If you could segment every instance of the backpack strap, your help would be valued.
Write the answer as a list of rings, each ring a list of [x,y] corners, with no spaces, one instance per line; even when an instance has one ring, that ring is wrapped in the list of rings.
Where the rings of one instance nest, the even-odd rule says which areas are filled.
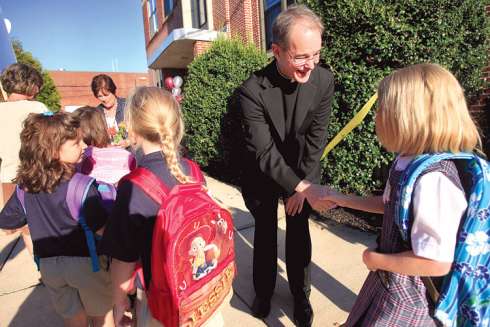
[[[89,227],[83,214],[82,208],[87,196],[90,186],[96,180],[93,178],[76,172],[68,183],[68,189],[66,197],[66,201],[72,218],[78,222],[84,231],[92,263],[92,269],[95,273],[100,270],[96,249],[95,238],[93,231]]]
[[[68,184],[68,189],[66,197],[66,201],[71,215],[74,220],[78,221],[81,214],[81,209],[88,193],[89,188],[91,184],[95,181],[95,179],[86,175],[79,173],[75,173],[71,179]]]
[[[194,162],[194,161],[187,159],[185,159],[189,166],[191,175],[198,183],[205,184],[205,180],[201,170],[197,163]]]
[[[161,205],[163,201],[168,195],[170,191],[168,187],[153,173],[148,169],[142,167],[138,167],[129,174],[124,177],[123,176],[123,180],[128,180],[142,189],[152,200]]]
[[[25,201],[25,191],[20,188],[19,185],[16,185],[16,194],[19,201],[20,202],[24,212],[24,214],[26,214]]]
[[[410,238],[408,234],[409,228],[409,216],[410,212],[409,208],[412,196],[414,185],[419,175],[425,171],[430,166],[435,163],[443,160],[458,159],[464,159],[468,160],[475,159],[475,155],[470,153],[438,153],[436,154],[425,154],[417,156],[410,164],[405,171],[400,181],[401,197],[399,200],[398,208],[395,212],[395,221],[401,233],[403,241],[408,242]]]
[[[104,208],[110,213],[112,211],[115,201],[117,195],[117,191],[114,185],[109,183],[101,182],[103,181],[98,181],[97,184],[98,184],[97,189],[101,197]]]

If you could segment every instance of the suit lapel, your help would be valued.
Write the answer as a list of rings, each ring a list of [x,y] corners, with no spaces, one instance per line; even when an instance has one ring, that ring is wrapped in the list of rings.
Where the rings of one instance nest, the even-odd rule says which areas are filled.
[[[314,99],[317,90],[317,86],[312,82],[313,76],[310,76],[310,81],[304,84],[301,84],[298,93],[295,112],[294,121],[294,130],[298,131],[304,121],[307,114],[310,109]]]
[[[285,138],[285,126],[283,97],[282,93],[279,87],[272,87],[264,90],[261,95],[263,101],[265,105],[265,108],[271,118],[275,128],[283,142]]]

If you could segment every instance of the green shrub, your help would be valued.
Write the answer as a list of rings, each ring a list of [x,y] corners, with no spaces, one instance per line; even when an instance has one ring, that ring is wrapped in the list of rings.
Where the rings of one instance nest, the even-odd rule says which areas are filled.
[[[60,100],[60,96],[57,90],[53,80],[49,75],[47,71],[44,70],[39,60],[34,57],[30,52],[24,50],[20,41],[14,39],[13,44],[13,48],[18,62],[29,65],[36,69],[41,73],[43,80],[43,86],[40,91],[36,98],[36,100],[43,103],[52,111],[57,112],[61,107]]]
[[[234,150],[241,147],[239,118],[236,111],[233,94],[236,89],[252,72],[261,68],[267,63],[267,56],[253,45],[245,45],[239,40],[219,39],[213,43],[209,50],[198,57],[190,64],[184,88],[184,99],[182,105],[186,128],[185,144],[192,158],[209,172],[227,180],[232,180],[238,176],[233,156]]]
[[[322,56],[334,73],[336,81],[336,90],[331,122],[329,128],[330,140],[348,122],[376,90],[379,81],[393,70],[412,64],[424,62],[431,62],[440,64],[452,71],[464,87],[468,99],[474,99],[482,89],[482,68],[487,65],[487,24],[484,1],[470,0],[406,0],[402,1],[380,0],[339,0],[335,1],[305,0],[304,4],[311,8],[321,16],[325,25],[324,44]],[[374,116],[375,106],[362,124],[347,136],[329,155],[322,163],[325,182],[345,191],[363,193],[379,189],[382,184],[379,168],[388,164],[393,157],[381,149],[374,132]]]

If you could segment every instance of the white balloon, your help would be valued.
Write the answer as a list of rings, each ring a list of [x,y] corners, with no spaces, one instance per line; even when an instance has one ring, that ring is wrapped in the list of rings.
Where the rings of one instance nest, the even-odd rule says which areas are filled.
[[[176,75],[173,79],[174,88],[179,88],[181,87],[183,83],[183,78],[178,75]]]
[[[5,18],[4,17],[4,22],[6,27],[7,33],[10,34],[12,25],[9,19]]]
[[[172,94],[173,96],[177,96],[181,95],[181,88],[177,87],[174,87],[172,90]]]

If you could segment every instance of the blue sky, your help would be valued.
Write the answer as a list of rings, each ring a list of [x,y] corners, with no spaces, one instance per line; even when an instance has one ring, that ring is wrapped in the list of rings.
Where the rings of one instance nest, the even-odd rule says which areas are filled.
[[[11,20],[12,26],[10,37],[21,41],[24,49],[31,52],[42,64],[45,69],[52,70],[64,69],[71,71],[111,71],[115,70],[123,72],[147,72],[141,4],[141,0],[0,0],[3,16]]]

